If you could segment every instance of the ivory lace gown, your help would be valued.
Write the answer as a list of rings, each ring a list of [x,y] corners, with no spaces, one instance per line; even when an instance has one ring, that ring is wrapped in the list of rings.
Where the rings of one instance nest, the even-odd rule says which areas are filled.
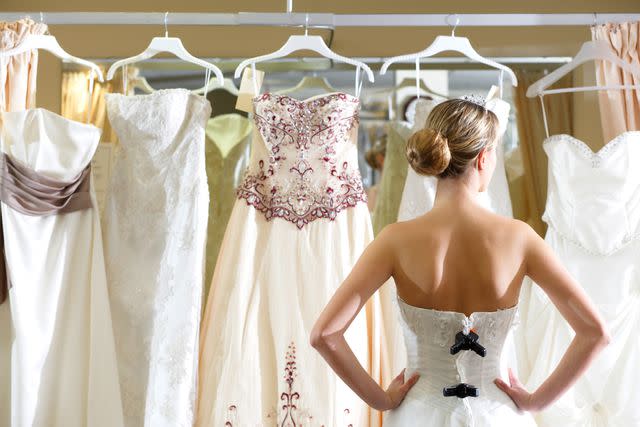
[[[594,154],[582,141],[568,135],[554,135],[543,143],[549,159],[549,179],[547,203],[543,219],[548,225],[546,240],[571,274],[591,298],[608,325],[612,339],[610,343],[566,395],[536,417],[540,426],[596,427],[640,426],[640,399],[635,392],[640,381],[640,340],[637,335],[640,321],[640,170],[637,165],[640,160],[640,131],[630,131],[619,135]],[[521,353],[526,356],[524,365],[529,365],[521,377],[529,388],[537,387],[556,366],[573,337],[573,331],[543,291],[528,280],[523,288]]]
[[[319,314],[372,238],[371,224],[357,162],[356,140],[359,100],[345,93],[332,93],[301,100],[288,96],[267,93],[254,98],[254,131],[251,160],[228,224],[214,275],[202,325],[197,426],[366,426],[369,420],[368,408],[337,376],[309,343],[311,329]],[[367,318],[363,310],[347,332],[347,339],[365,369],[369,367]]]
[[[8,275],[12,285],[9,296],[13,324],[11,393],[11,424],[1,424],[16,427],[117,427],[123,425],[122,409],[112,323],[106,282],[101,231],[93,184],[90,193],[92,207],[68,213],[56,213],[42,216],[24,214],[2,202],[1,210]],[[43,177],[70,182],[88,166],[99,142],[100,130],[94,126],[69,120],[47,110],[35,109],[2,113],[3,128],[0,137],[1,151],[22,166]],[[20,176],[17,183],[29,188],[28,177]]]
[[[106,94],[106,101],[109,118],[120,144],[115,160],[106,202],[104,235],[109,295],[111,300],[126,426],[131,427],[191,427],[193,422],[198,350],[198,337],[204,268],[204,256],[208,209],[208,195],[205,165],[205,126],[212,108],[207,100],[184,89],[167,89],[144,95],[127,96],[119,94]]]

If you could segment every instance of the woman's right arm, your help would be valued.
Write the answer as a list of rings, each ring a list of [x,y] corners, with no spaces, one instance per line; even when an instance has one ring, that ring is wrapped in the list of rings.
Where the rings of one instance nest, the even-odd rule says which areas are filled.
[[[543,239],[534,232],[530,227],[526,226],[525,260],[526,274],[547,293],[550,299],[575,332],[575,336],[555,369],[543,383],[531,394],[527,393],[519,382],[511,375],[511,386],[500,380],[495,381],[497,385],[508,394],[522,410],[539,411],[550,405],[572,386],[585,371],[594,358],[608,343],[610,339],[606,325],[592,302],[584,291],[569,274]]]

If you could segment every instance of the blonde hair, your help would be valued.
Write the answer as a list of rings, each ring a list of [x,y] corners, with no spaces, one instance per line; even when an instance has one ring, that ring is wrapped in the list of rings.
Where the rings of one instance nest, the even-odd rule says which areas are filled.
[[[464,99],[451,99],[436,105],[428,116],[425,127],[412,135],[407,143],[406,154],[409,163],[418,174],[436,176],[440,178],[455,177],[462,175],[485,147],[493,148],[497,141],[499,123],[496,115],[491,111],[480,105]]]

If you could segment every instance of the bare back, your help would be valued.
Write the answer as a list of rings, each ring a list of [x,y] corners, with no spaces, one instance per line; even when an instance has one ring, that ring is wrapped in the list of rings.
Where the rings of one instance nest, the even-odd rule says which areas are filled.
[[[446,202],[435,206],[430,212],[414,220],[395,224],[389,227],[388,234],[394,253],[394,266],[392,275],[395,281],[399,296],[407,303],[415,306],[440,310],[455,311],[469,314],[475,311],[491,311],[516,305],[525,271],[525,255],[526,237],[522,230],[522,224],[517,221],[496,215],[472,203],[454,203]]]

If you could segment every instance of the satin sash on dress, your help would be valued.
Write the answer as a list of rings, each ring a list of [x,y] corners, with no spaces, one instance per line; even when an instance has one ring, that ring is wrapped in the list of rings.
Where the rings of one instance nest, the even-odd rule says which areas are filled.
[[[68,181],[47,177],[11,159],[8,155],[3,153],[0,159],[0,200],[13,209],[23,214],[33,216],[42,216],[60,214],[91,208],[92,204],[90,189],[90,164],[75,177]],[[8,274],[6,263],[2,225],[0,216],[0,305],[7,299],[8,290],[11,286]]]

